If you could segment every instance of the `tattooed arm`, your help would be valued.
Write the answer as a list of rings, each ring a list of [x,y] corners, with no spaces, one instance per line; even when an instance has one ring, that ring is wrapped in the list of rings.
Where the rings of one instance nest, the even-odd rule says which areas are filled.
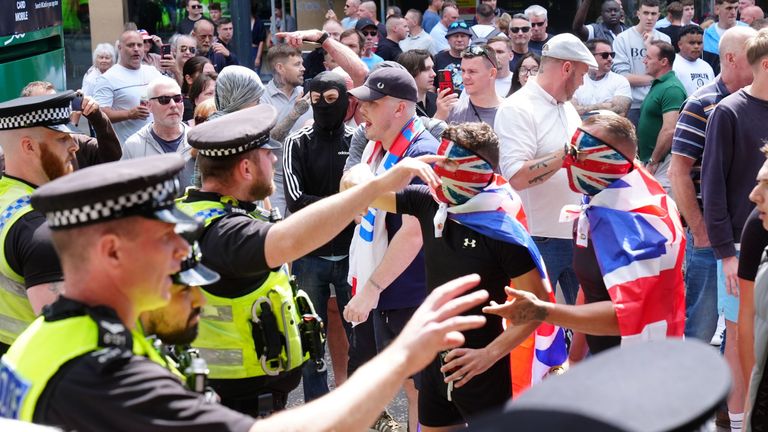
[[[28,288],[27,291],[27,295],[33,310],[36,315],[40,314],[43,307],[55,301],[62,292],[64,285],[62,280],[58,282],[54,282],[36,285]]]
[[[529,292],[507,288],[506,292],[514,299],[502,305],[491,302],[491,306],[484,307],[482,312],[498,315],[509,320],[515,325],[519,325],[531,322],[539,322],[543,321],[590,335],[604,336],[620,334],[617,316],[612,303],[608,301],[603,301],[581,305],[572,305],[551,303],[541,300]]]
[[[542,183],[551,177],[562,167],[564,156],[564,151],[560,150],[536,159],[527,161],[522,166],[509,180],[510,184],[517,190],[522,190]]]
[[[270,137],[276,141],[283,142],[296,122],[302,115],[308,111],[310,105],[307,99],[303,97],[297,100],[292,110],[280,121],[276,125],[271,131]]]

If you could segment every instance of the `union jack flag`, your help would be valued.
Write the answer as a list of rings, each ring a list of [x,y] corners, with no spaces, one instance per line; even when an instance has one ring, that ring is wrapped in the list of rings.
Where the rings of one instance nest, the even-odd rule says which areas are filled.
[[[440,201],[457,205],[463,204],[476,195],[489,185],[494,175],[491,164],[476,154],[462,146],[456,144],[452,141],[443,138],[436,154],[449,158],[442,164],[435,164],[434,169],[435,173],[441,177],[442,183],[441,187],[435,191],[436,198]],[[450,167],[444,166],[449,164]]]
[[[564,163],[568,165],[569,175],[569,180],[575,185],[577,190],[593,195],[598,193],[612,183],[625,175],[630,167],[630,162],[613,148],[580,129],[576,130],[570,145],[571,153]]]
[[[547,274],[544,262],[537,247],[527,230],[526,218],[520,199],[507,182],[500,176],[496,176],[491,184],[464,205],[449,207],[449,218],[479,233],[496,240],[526,247],[536,266],[549,295],[549,301],[556,302]],[[567,354],[563,329],[543,322],[528,339],[511,352],[511,361],[513,394],[516,398],[527,388],[541,381],[551,368],[562,365],[567,359]]]
[[[577,231],[577,246],[587,246],[587,237],[591,239],[604,282],[616,310],[623,343],[633,340],[644,340],[683,336],[685,316],[685,291],[682,270],[685,246],[685,237],[677,208],[658,182],[643,168],[636,164],[633,171],[616,181],[592,198],[584,197],[582,206],[566,206],[561,214],[561,222],[578,218]]]

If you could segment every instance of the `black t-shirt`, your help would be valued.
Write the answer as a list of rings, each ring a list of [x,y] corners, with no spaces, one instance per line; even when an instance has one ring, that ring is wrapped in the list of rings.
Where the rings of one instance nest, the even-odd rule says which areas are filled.
[[[218,282],[206,286],[205,290],[217,296],[228,298],[236,298],[250,292],[264,282],[271,270],[265,260],[265,242],[267,233],[273,224],[254,219],[242,213],[232,212],[212,222],[205,230],[199,241],[202,254],[202,263],[219,273],[221,278]],[[221,196],[215,193],[190,190],[186,202],[207,201],[219,201]],[[241,202],[238,207],[248,213],[257,209],[254,204]]]
[[[429,117],[433,117],[436,112],[437,107],[436,104],[437,94],[431,91],[426,93],[424,103],[418,101],[416,108],[418,116]]]
[[[324,57],[326,52],[323,48],[319,47],[304,55],[303,65],[305,68],[304,78],[305,80],[304,89],[308,89],[309,87],[306,80],[310,80],[320,73],[326,70],[324,64]]]
[[[396,61],[397,57],[402,53],[402,51],[397,43],[387,38],[383,38],[379,43],[377,48],[376,53],[379,56],[384,60]]]
[[[458,277],[473,273],[479,274],[482,280],[476,289],[486,289],[490,295],[490,299],[502,304],[506,300],[505,286],[509,285],[510,279],[524,274],[535,268],[535,264],[526,248],[486,237],[464,226],[449,220],[446,224],[441,238],[435,238],[433,219],[438,208],[426,185],[412,185],[397,194],[397,212],[415,216],[419,221],[422,233],[426,267],[427,285],[428,292]],[[501,317],[486,314],[487,324],[480,329],[463,332],[467,340],[465,346],[471,348],[483,348],[503,332]],[[475,314],[482,315],[482,304],[463,313],[467,315]]]
[[[763,226],[762,222],[759,218],[759,211],[755,208],[748,217],[742,232],[741,241],[741,246],[739,258],[738,277],[753,282],[755,281],[763,252],[768,244],[768,233]]]
[[[585,297],[585,304],[594,303],[602,301],[612,301],[606,287],[599,267],[591,240],[589,240],[586,248],[578,246],[574,240],[573,263],[573,267],[580,285]],[[596,354],[612,347],[620,345],[621,341],[621,336],[602,336],[586,335],[586,339],[591,353]]]
[[[35,411],[34,422],[61,427],[67,431],[172,431],[248,431],[256,420],[217,404],[206,403],[202,395],[188,391],[173,374],[162,366],[144,357],[133,355],[129,346],[120,348],[106,348],[83,355],[65,364],[48,383],[39,400]],[[73,300],[62,298],[45,310],[46,321],[52,321],[83,313],[82,306]],[[109,312],[116,319],[114,311],[101,306],[102,311]]]
[[[23,277],[26,289],[41,284],[63,281],[63,276],[58,257],[51,240],[51,234],[43,214],[33,210],[17,220],[9,230],[4,242],[6,259],[11,269]],[[15,180],[24,181],[14,177]]]
[[[674,47],[676,53],[680,52],[679,51],[678,42],[680,38],[680,34],[684,26],[671,25],[666,27],[657,29],[661,32],[665,34],[670,37],[672,46]]]

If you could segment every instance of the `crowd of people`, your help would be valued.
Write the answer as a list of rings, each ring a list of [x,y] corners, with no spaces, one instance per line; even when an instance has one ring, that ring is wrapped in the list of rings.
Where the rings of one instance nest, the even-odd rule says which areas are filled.
[[[462,20],[456,2],[431,0],[425,10],[389,8],[381,16],[374,1],[346,0],[342,20],[330,9],[321,29],[296,29],[296,20],[277,9],[268,29],[254,18],[250,59],[238,58],[230,44],[235,30],[219,4],[188,0],[176,32],[167,42],[129,22],[115,44],[98,44],[79,92],[59,91],[45,81],[30,82],[17,99],[0,103],[0,143],[5,157],[0,185],[0,274],[5,289],[0,291],[0,416],[73,430],[314,430],[447,431],[469,426],[541,381],[621,345],[670,338],[697,339],[720,347],[733,376],[731,389],[717,424],[733,431],[762,429],[768,422],[768,391],[765,311],[768,276],[760,258],[768,243],[768,133],[758,125],[768,116],[768,30],[762,9],[749,0],[715,0],[715,17],[697,23],[693,0],[639,0],[635,16],[626,16],[620,1],[604,0],[594,23],[589,23],[592,0],[582,0],[569,33],[552,34],[544,6],[506,12],[493,0],[481,0],[472,19]],[[409,405],[406,425],[397,423],[384,407],[402,387]],[[301,384],[305,405],[285,412],[288,395]]]

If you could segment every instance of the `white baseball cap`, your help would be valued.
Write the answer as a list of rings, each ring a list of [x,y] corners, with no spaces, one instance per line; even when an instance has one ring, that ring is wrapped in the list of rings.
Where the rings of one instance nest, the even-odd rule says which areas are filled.
[[[592,69],[597,69],[598,65],[594,58],[594,56],[580,39],[571,33],[564,33],[552,37],[543,47],[541,56],[554,58],[562,60],[581,62],[586,64]]]

